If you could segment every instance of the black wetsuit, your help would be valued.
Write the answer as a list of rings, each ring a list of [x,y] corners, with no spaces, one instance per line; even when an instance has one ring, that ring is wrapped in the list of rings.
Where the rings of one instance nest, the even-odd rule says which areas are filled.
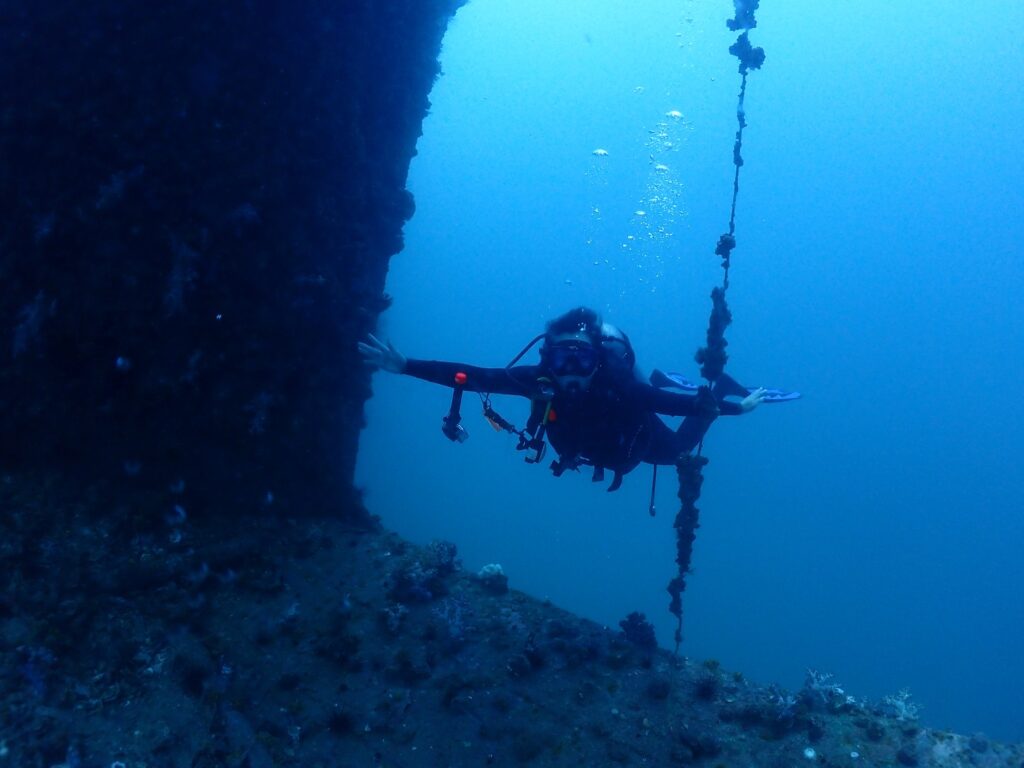
[[[717,414],[713,406],[708,408],[708,400],[692,395],[669,392],[644,383],[630,376],[625,380],[615,379],[599,368],[588,390],[570,396],[555,389],[545,434],[567,469],[582,463],[613,471],[619,478],[642,462],[667,465],[674,464],[679,456],[692,450],[700,441]],[[538,380],[552,377],[540,366],[520,366],[509,368],[482,368],[458,363],[409,359],[404,372],[408,375],[454,388],[456,373],[465,373],[465,391],[521,396],[532,400],[534,409],[543,408]],[[737,415],[743,412],[738,404],[719,399],[717,412],[726,415]],[[657,413],[686,417],[677,431],[673,431],[658,417]]]

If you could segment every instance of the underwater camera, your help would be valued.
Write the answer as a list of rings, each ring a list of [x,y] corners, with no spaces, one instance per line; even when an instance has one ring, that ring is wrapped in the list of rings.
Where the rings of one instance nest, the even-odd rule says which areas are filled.
[[[442,418],[442,432],[447,438],[454,442],[465,442],[469,437],[468,431],[460,424],[456,421],[451,421],[447,416]]]
[[[467,377],[464,372],[457,372],[454,378],[455,382],[451,404],[448,414],[443,417],[441,429],[443,434],[451,441],[461,443],[466,441],[469,437],[469,433],[461,424],[460,410],[463,392]]]

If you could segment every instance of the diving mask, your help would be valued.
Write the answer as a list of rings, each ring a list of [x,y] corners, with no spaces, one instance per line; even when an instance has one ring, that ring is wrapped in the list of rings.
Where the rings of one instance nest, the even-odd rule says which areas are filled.
[[[545,354],[546,363],[550,373],[556,376],[576,375],[581,376],[589,376],[596,370],[599,360],[598,351],[591,345],[584,342],[575,341],[557,343],[548,347]]]

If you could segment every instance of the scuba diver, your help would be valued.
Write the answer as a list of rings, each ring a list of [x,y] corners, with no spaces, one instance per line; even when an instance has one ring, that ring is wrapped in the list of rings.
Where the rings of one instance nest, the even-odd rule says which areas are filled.
[[[671,465],[698,446],[717,415],[744,415],[762,403],[794,399],[799,394],[761,388],[747,389],[723,374],[713,387],[695,386],[678,375],[655,372],[651,379],[657,386],[642,381],[636,373],[634,352],[625,333],[604,322],[594,310],[580,306],[549,322],[544,334],[537,337],[504,368],[483,368],[460,363],[407,359],[389,342],[385,344],[371,335],[357,346],[366,363],[389,372],[404,374],[454,388],[451,408],[441,427],[450,440],[462,442],[468,435],[460,423],[459,408],[463,391],[480,393],[485,415],[496,429],[520,435],[518,449],[530,451],[525,460],[537,464],[543,457],[546,437],[559,456],[550,466],[555,475],[587,465],[594,467],[594,482],[602,480],[606,469],[614,474],[608,491],[618,490],[624,476],[640,464]],[[531,400],[531,413],[525,429],[519,430],[496,413],[490,403],[490,394],[517,395]],[[539,365],[514,365],[536,342],[541,341]],[[677,430],[672,430],[657,414],[686,417]],[[665,386],[689,390],[692,394],[666,391]],[[729,396],[743,398],[736,402],[724,399]]]

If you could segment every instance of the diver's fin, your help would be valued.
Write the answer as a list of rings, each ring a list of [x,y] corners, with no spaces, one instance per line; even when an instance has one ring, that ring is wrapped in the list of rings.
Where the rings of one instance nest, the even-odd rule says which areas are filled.
[[[654,386],[660,388],[672,388],[695,393],[700,385],[693,383],[679,373],[665,373],[659,370],[654,370],[650,377],[650,383]],[[754,388],[744,387],[725,374],[722,374],[716,387],[716,394],[720,397],[732,395],[744,397],[754,391]],[[766,393],[764,399],[766,403],[791,401],[801,398],[801,393],[773,388],[766,388]],[[722,384],[723,380],[728,380],[727,388],[723,390],[718,389]]]
[[[699,387],[699,385],[691,382],[679,373],[665,373],[657,369],[650,374],[650,384],[658,388],[675,388],[695,392]]]

